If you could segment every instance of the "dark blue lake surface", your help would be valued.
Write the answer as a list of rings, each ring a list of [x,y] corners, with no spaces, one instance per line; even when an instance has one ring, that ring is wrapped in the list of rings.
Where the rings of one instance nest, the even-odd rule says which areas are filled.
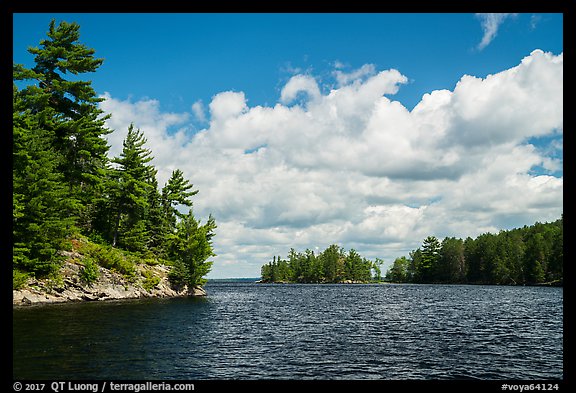
[[[165,299],[56,305],[13,309],[13,378],[18,379],[125,379],[148,380],[186,379],[395,379],[563,379],[563,288],[448,285],[361,285],[347,284],[321,285],[229,283],[208,283],[206,298]]]

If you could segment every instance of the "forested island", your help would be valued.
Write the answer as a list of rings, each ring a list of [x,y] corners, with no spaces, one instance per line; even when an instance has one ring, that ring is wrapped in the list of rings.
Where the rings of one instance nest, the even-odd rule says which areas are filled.
[[[539,223],[514,229],[501,231],[497,234],[485,233],[473,239],[468,237],[464,240],[453,237],[446,237],[441,241],[434,236],[429,236],[423,241],[422,246],[410,252],[408,256],[397,257],[383,279],[381,273],[382,259],[377,258],[373,261],[364,258],[353,249],[348,252],[337,245],[332,245],[316,255],[310,248],[301,253],[291,249],[286,260],[276,256],[261,268],[261,283],[364,283],[385,281],[403,283],[449,283],[472,284],[535,285],[563,285],[563,217],[555,221],[548,223]]]
[[[34,56],[35,67],[29,69],[20,64],[13,65],[13,289],[20,289],[31,279],[46,278],[59,285],[64,260],[81,266],[80,276],[85,286],[97,281],[103,267],[120,274],[129,281],[141,281],[151,291],[161,280],[153,275],[153,269],[136,269],[139,264],[168,266],[171,284],[190,288],[203,285],[213,262],[208,260],[214,255],[212,240],[217,224],[211,215],[203,225],[193,214],[191,197],[198,192],[179,169],[174,170],[165,185],[161,189],[156,178],[157,170],[150,163],[153,158],[143,132],[130,124],[121,154],[113,159],[108,157],[109,146],[105,136],[113,131],[104,126],[108,118],[98,106],[103,99],[98,97],[89,80],[82,80],[83,75],[97,71],[104,60],[95,57],[95,50],[79,43],[79,24],[62,22],[58,25],[52,20],[46,38],[27,51]]]

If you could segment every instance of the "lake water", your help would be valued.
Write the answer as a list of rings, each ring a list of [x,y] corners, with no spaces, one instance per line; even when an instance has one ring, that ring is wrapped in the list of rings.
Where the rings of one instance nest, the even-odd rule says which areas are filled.
[[[207,298],[152,299],[148,300],[70,304],[13,309],[13,379],[199,380],[204,379],[417,379],[563,379],[563,288],[449,285],[365,285],[343,284],[327,285],[299,284],[208,283]]]

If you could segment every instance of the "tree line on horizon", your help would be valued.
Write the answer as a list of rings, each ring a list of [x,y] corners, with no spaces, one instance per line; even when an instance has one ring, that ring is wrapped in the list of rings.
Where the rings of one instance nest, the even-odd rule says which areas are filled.
[[[509,285],[529,285],[545,283],[559,285],[563,285],[563,217],[549,224],[537,222],[530,226],[508,230],[502,230],[498,234],[484,233],[475,238],[468,237],[464,240],[454,237],[446,237],[441,241],[434,236],[429,236],[423,241],[422,246],[410,252],[408,257],[404,256],[395,259],[383,278],[381,274],[382,259],[377,258],[373,261],[364,258],[353,249],[346,253],[343,247],[333,244],[317,255],[310,248],[301,253],[291,249],[286,259],[274,256],[272,260],[261,267],[261,283],[340,283],[345,282],[364,283],[384,281],[402,283],[498,284]]]
[[[416,283],[459,283],[527,285],[547,283],[561,285],[563,281],[563,215],[559,220],[547,223],[536,222],[535,224],[509,230],[503,230],[496,234],[484,233],[473,239],[468,237],[464,240],[449,236],[440,241],[434,236],[429,236],[423,241],[422,246],[410,252],[408,256],[397,257],[386,274],[386,279],[393,282]]]
[[[105,136],[113,132],[104,125],[111,115],[105,115],[98,105],[103,99],[98,97],[89,80],[81,80],[82,75],[96,71],[104,61],[94,56],[95,50],[79,43],[79,24],[62,22],[58,25],[52,20],[47,34],[38,47],[29,48],[28,52],[34,55],[34,68],[27,68],[20,64],[13,65],[13,278],[21,281],[28,276],[43,277],[56,273],[63,262],[59,251],[72,249],[72,239],[84,236],[105,249],[123,250],[129,255],[172,265],[171,279],[177,284],[203,285],[213,263],[207,260],[215,255],[211,244],[217,224],[211,215],[204,225],[193,215],[191,198],[198,192],[179,169],[174,170],[166,184],[160,189],[156,178],[157,170],[151,163],[153,156],[143,132],[130,124],[120,156],[108,158],[109,146]]]
[[[308,249],[303,252],[298,252],[292,248],[288,254],[287,260],[274,256],[272,261],[261,267],[261,282],[265,283],[284,282],[307,283],[335,283],[346,282],[365,283],[382,277],[380,267],[383,261],[379,259],[371,261],[363,257],[353,249],[346,251],[334,243],[317,255],[312,250]]]

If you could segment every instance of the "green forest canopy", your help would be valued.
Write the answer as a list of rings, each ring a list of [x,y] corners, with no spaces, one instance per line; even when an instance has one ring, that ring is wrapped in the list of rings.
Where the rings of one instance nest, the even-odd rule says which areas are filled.
[[[193,215],[191,197],[198,192],[179,169],[174,170],[168,181],[160,190],[156,178],[157,170],[150,163],[153,158],[143,132],[130,124],[120,156],[108,159],[109,148],[105,136],[113,131],[104,126],[108,118],[98,106],[103,99],[97,96],[89,80],[81,80],[83,75],[97,71],[104,60],[94,57],[95,50],[80,44],[79,24],[62,22],[58,25],[52,20],[46,37],[39,46],[27,49],[34,57],[35,66],[29,69],[20,64],[13,64],[13,278],[20,283],[28,276],[41,277],[57,273],[62,261],[59,251],[70,249],[74,238],[86,237],[99,246],[100,255],[113,256],[109,249],[121,250],[132,257],[166,263],[173,266],[171,277],[174,282],[191,286],[203,284],[212,264],[208,259],[214,256],[212,241],[216,224],[212,215],[203,226]],[[188,213],[181,213],[179,208],[188,207]]]
[[[497,234],[485,233],[473,239],[469,237],[464,240],[453,237],[446,237],[442,242],[434,236],[429,236],[423,241],[422,246],[410,252],[408,256],[397,257],[384,277],[386,281],[410,283],[464,283],[487,284],[533,284],[546,283],[563,284],[563,217],[551,223],[540,223],[511,230],[501,231]],[[347,253],[338,245],[332,245],[317,255],[309,249],[302,253],[291,249],[286,260],[275,256],[272,261],[261,267],[261,282],[333,283],[344,282],[363,282],[380,281],[382,260],[378,258],[374,261],[367,260],[352,249]]]

